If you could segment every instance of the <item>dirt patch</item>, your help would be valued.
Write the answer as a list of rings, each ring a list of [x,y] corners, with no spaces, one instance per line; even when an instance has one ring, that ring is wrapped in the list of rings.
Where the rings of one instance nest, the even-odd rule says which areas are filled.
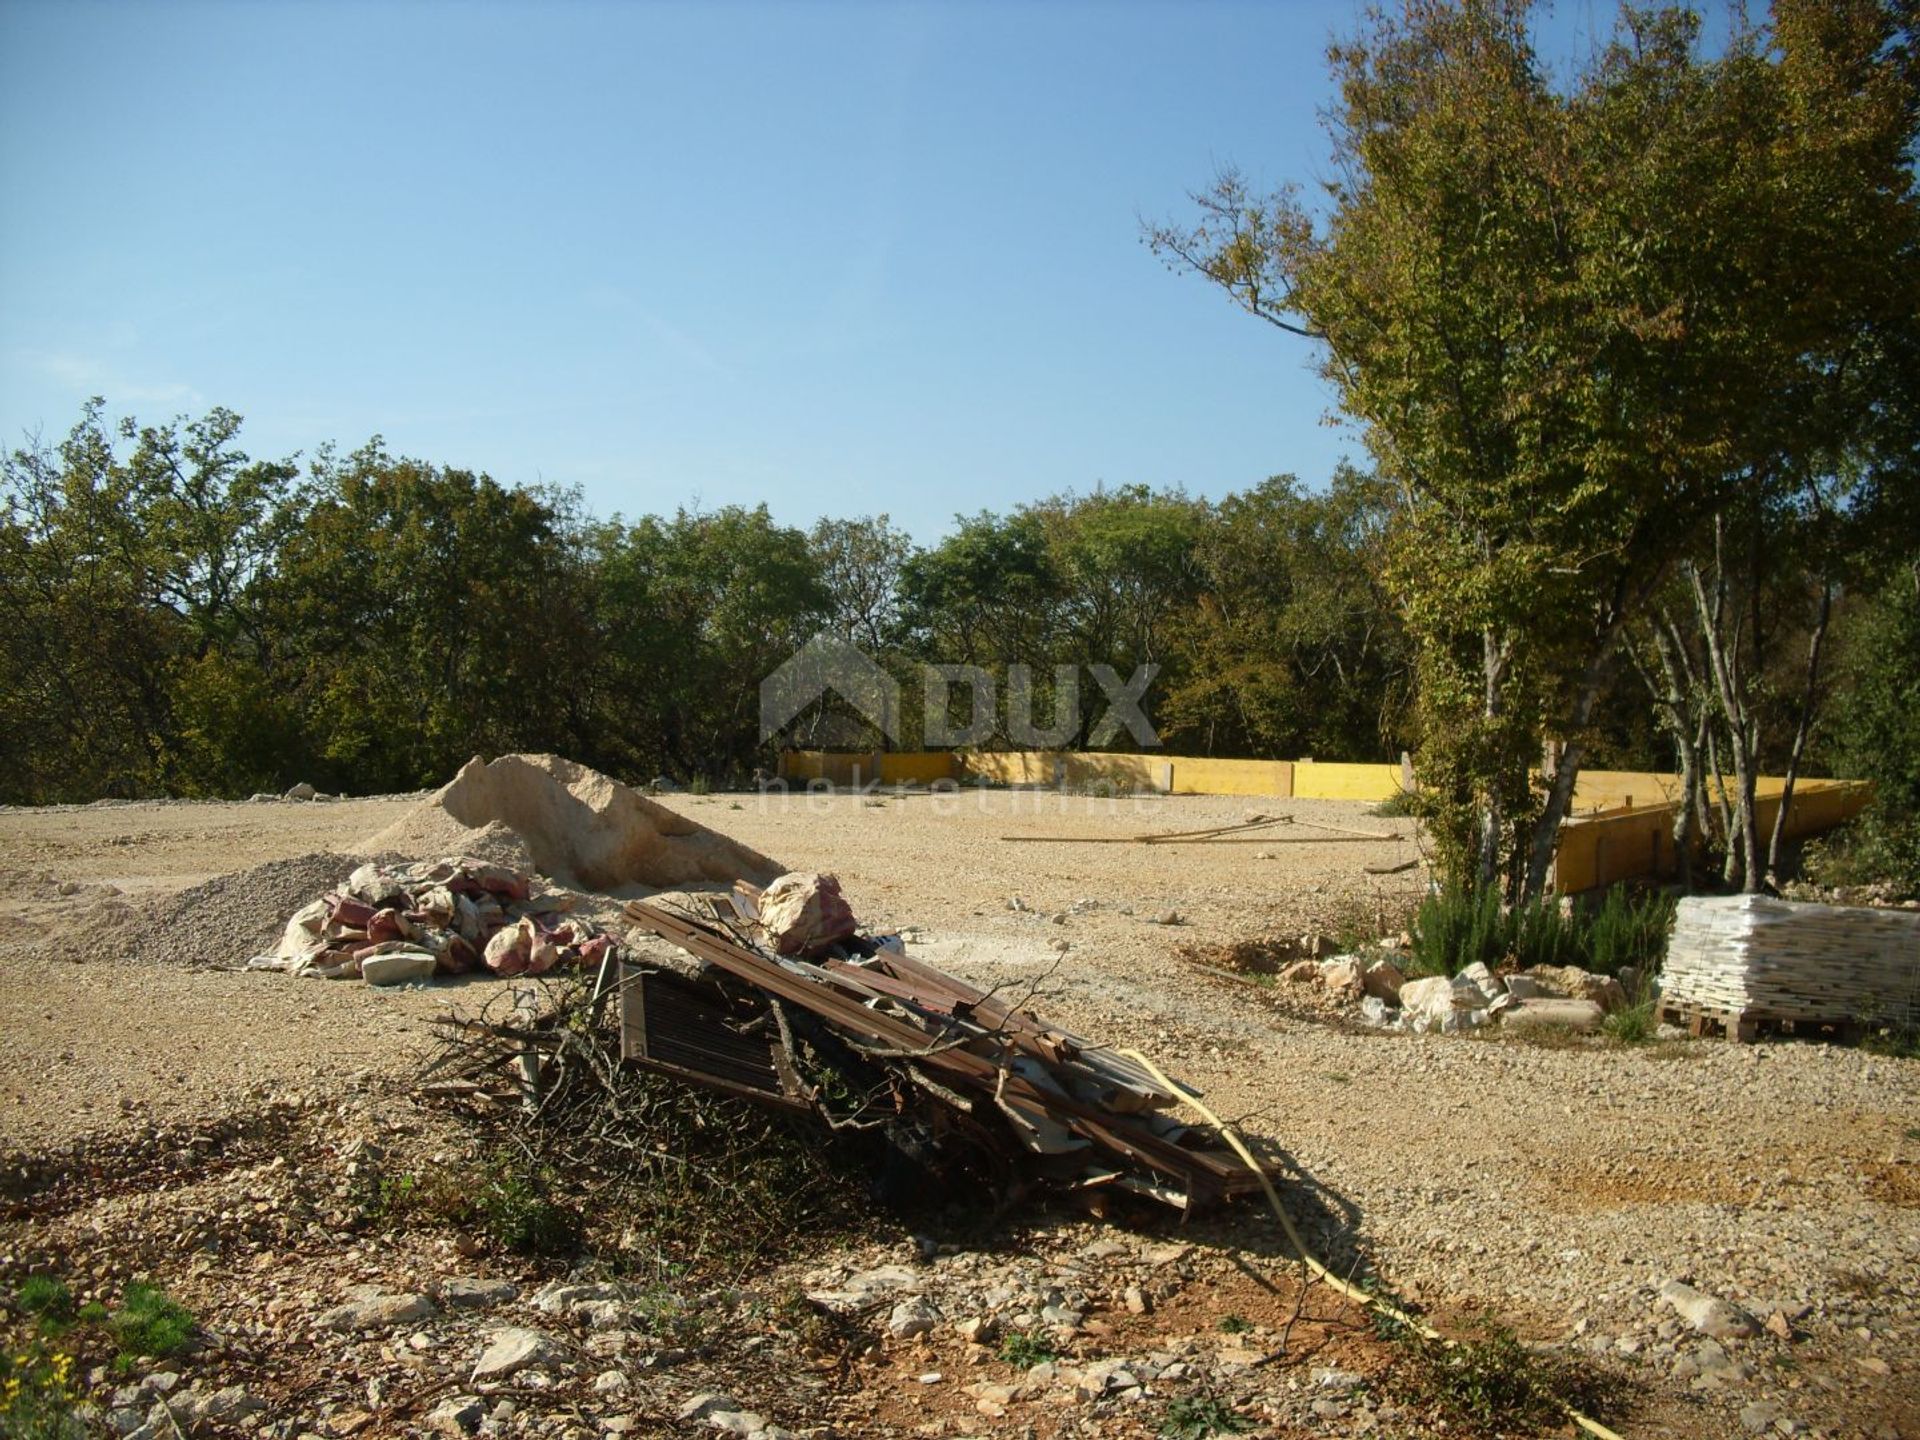
[[[741,878],[764,884],[783,869],[768,857],[649,800],[630,787],[596,771],[552,755],[508,755],[487,763],[477,757],[417,808],[362,843],[367,852],[390,851],[416,857],[467,853],[502,861],[473,847],[502,844],[501,826],[517,837],[534,869],[555,880],[601,892],[730,881]]]

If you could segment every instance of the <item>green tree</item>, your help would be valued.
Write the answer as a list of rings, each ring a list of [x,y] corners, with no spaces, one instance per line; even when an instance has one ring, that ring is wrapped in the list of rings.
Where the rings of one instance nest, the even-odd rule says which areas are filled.
[[[525,749],[570,749],[588,730],[576,673],[590,659],[576,641],[586,630],[580,614],[586,579],[575,562],[563,518],[568,496],[504,487],[485,475],[390,455],[377,438],[344,458],[324,451],[314,465],[305,514],[283,545],[265,601],[272,607],[272,666],[297,710],[317,780],[334,787],[403,789],[440,783],[471,755]]]
[[[1382,575],[1392,497],[1378,482],[1342,465],[1325,494],[1307,493],[1292,476],[1276,476],[1247,492],[1228,496],[1213,507],[1199,542],[1200,594],[1171,629],[1168,691],[1160,713],[1166,743],[1207,753],[1359,760],[1395,755],[1403,741],[1410,680],[1404,636]]]
[[[1911,290],[1913,223],[1911,37],[1896,6],[1783,0],[1771,29],[1740,29],[1721,56],[1703,57],[1693,11],[1624,12],[1618,37],[1558,87],[1530,43],[1525,0],[1414,0],[1331,52],[1341,95],[1331,123],[1335,175],[1320,216],[1291,189],[1262,199],[1231,173],[1201,198],[1199,222],[1149,233],[1162,256],[1215,282],[1255,315],[1315,341],[1344,408],[1361,422],[1381,475],[1399,488],[1401,509],[1387,572],[1413,638],[1419,681],[1422,798],[1449,870],[1525,900],[1540,892],[1601,696],[1612,682],[1622,639],[1709,524],[1747,487],[1816,473],[1873,436],[1872,396],[1886,394],[1885,344],[1854,344],[1860,326]],[[1556,742],[1561,759],[1545,786],[1532,774],[1543,736]],[[1831,370],[1861,367],[1840,387]]]

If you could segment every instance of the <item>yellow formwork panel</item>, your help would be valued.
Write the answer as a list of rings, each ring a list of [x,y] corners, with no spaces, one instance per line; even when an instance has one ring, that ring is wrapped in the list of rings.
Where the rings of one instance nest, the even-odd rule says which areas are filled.
[[[1398,765],[1339,763],[1304,760],[1294,762],[1291,779],[1293,796],[1297,798],[1336,799],[1376,802],[1388,800],[1401,792],[1401,773]]]
[[[1049,785],[1055,783],[1055,762],[1062,758],[1058,752],[1036,751],[970,751],[957,754],[960,775],[994,784],[1019,785]]]
[[[884,753],[879,758],[879,774],[883,783],[928,784],[958,778],[960,772],[959,757],[955,752],[910,752]]]
[[[1584,769],[1577,775],[1572,802],[1573,811],[1577,814],[1656,806],[1676,802],[1680,795],[1679,776],[1668,773],[1609,771]]]
[[[1672,836],[1677,804],[1630,808],[1568,821],[1562,828],[1555,856],[1555,889],[1562,894],[1573,894],[1630,879],[1670,877],[1678,872],[1678,857]],[[1870,783],[1812,778],[1797,780],[1785,834],[1794,839],[1825,832],[1859,813],[1873,798]],[[1784,777],[1759,777],[1756,781],[1756,820],[1763,840],[1770,835],[1784,789]]]
[[[1167,789],[1169,761],[1164,757],[1147,755],[1086,752],[1070,752],[1057,757],[1063,782],[1071,787],[1086,788],[1105,786],[1133,792],[1160,792]]]
[[[1294,762],[1282,761],[1169,757],[1172,793],[1203,795],[1242,795],[1288,798],[1293,794]]]

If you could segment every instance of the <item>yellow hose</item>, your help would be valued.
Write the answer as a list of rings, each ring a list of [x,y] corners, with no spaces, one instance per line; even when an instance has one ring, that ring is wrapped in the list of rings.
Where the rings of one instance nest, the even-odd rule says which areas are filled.
[[[1207,1120],[1256,1175],[1274,1215],[1303,1263],[1327,1285],[1366,1307],[1391,1318],[1422,1335],[1426,1339],[1450,1347],[1455,1343],[1399,1308],[1342,1280],[1309,1251],[1289,1216],[1267,1174],[1233,1128],[1206,1106],[1202,1100],[1168,1077],[1150,1058],[1135,1049],[1116,1052],[1140,1064],[1168,1091]],[[1601,1440],[1623,1440],[1616,1432],[1568,1405],[1567,1416],[1578,1426]]]

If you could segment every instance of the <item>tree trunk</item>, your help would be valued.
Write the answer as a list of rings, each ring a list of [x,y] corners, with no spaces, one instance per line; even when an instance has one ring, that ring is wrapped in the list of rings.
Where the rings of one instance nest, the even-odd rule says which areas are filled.
[[[1816,705],[1824,642],[1830,621],[1834,588],[1832,578],[1823,578],[1815,624],[1810,637],[1804,687],[1781,797],[1768,846],[1766,871],[1769,880],[1777,883],[1781,851],[1799,768],[1809,736]]]

